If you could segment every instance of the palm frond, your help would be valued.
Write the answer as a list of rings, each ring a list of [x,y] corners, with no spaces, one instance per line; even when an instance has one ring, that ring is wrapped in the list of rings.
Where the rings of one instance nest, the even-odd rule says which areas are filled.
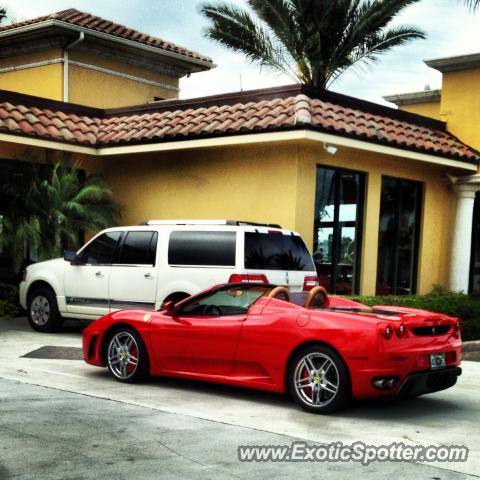
[[[292,76],[292,70],[285,56],[285,49],[281,43],[274,43],[271,32],[246,10],[225,4],[204,4],[201,8],[202,14],[210,20],[211,24],[204,33],[207,37],[236,52],[244,54],[248,60],[261,66],[281,71],[287,75]]]
[[[382,53],[413,40],[426,37],[422,31],[410,26],[389,27],[392,21],[406,8],[421,0],[248,0],[250,11],[224,3],[204,4],[201,11],[210,22],[205,35],[234,51],[242,53],[250,60],[263,66],[268,66],[284,73],[294,72],[295,77],[304,83],[324,88],[351,66],[371,65]]]
[[[8,204],[16,203],[16,208],[9,209],[7,215],[0,218],[0,242],[8,247],[14,259],[15,268],[18,268],[28,250],[38,260],[60,256],[63,248],[77,248],[82,232],[96,231],[116,224],[120,217],[120,206],[113,201],[113,192],[100,176],[91,176],[84,179],[77,164],[69,168],[65,165],[73,163],[66,158],[62,158],[65,163],[54,163],[50,171],[36,167],[28,182],[12,186],[7,192],[3,192]]]

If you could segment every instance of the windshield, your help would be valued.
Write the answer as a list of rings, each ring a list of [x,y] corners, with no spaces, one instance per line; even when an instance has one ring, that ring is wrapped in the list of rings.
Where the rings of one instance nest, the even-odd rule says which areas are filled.
[[[262,286],[240,285],[242,286],[227,287],[202,296],[197,297],[180,308],[178,314],[182,316],[208,316],[231,315],[237,315],[246,314],[251,305],[268,291],[272,288],[268,286]]]

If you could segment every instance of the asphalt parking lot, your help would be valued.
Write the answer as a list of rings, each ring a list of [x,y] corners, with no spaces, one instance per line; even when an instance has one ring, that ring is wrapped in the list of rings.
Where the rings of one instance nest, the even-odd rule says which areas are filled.
[[[0,480],[21,479],[62,479],[239,478],[287,478],[305,475],[311,478],[384,478],[388,476],[431,479],[476,478],[480,476],[480,432],[478,426],[480,415],[480,362],[463,362],[464,373],[455,387],[446,391],[401,402],[356,402],[347,411],[328,417],[309,414],[300,410],[285,396],[236,388],[172,379],[153,379],[143,385],[124,385],[113,381],[104,370],[91,367],[78,360],[59,358],[32,358],[23,356],[46,346],[77,348],[81,346],[81,327],[73,323],[62,334],[48,335],[35,333],[20,319],[0,322]],[[411,462],[373,463],[366,467],[356,463],[243,463],[238,461],[237,446],[246,444],[267,445],[288,445],[301,439],[315,445],[337,441],[349,444],[359,441],[374,445],[404,442],[413,445],[466,445],[470,451],[467,463],[416,464]]]

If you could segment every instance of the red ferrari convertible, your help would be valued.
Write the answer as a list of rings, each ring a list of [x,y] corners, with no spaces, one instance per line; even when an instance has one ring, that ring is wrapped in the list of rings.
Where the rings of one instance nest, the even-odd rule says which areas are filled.
[[[330,413],[342,409],[351,397],[364,398],[399,395],[411,397],[452,387],[460,374],[461,348],[460,323],[458,319],[420,310],[387,306],[370,308],[350,300],[328,295],[322,287],[316,287],[309,292],[291,293],[284,287],[256,283],[219,285],[177,303],[165,303],[163,311],[123,310],[112,313],[92,323],[83,333],[83,354],[86,362],[96,366],[107,367],[115,379],[122,382],[133,382],[150,375],[179,377],[281,392],[289,392],[300,406],[311,412]]]

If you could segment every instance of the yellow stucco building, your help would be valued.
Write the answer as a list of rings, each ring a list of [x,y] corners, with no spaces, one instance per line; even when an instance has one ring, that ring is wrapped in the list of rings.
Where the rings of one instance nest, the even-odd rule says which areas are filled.
[[[436,285],[457,290],[476,288],[474,269],[470,269],[473,214],[480,145],[476,116],[480,114],[478,89],[480,70],[472,58],[461,60],[462,69],[452,69],[445,60],[431,65],[445,72],[443,90],[388,97],[400,106],[399,110],[324,91],[297,85],[186,100],[178,100],[178,79],[215,66],[206,56],[73,9],[0,29],[0,184],[21,173],[23,163],[17,159],[27,150],[35,150],[41,157],[48,150],[69,152],[89,172],[102,172],[123,207],[123,224],[137,224],[147,219],[184,218],[223,218],[275,223],[300,232],[313,252],[321,282],[333,292],[345,294],[427,293]]]

